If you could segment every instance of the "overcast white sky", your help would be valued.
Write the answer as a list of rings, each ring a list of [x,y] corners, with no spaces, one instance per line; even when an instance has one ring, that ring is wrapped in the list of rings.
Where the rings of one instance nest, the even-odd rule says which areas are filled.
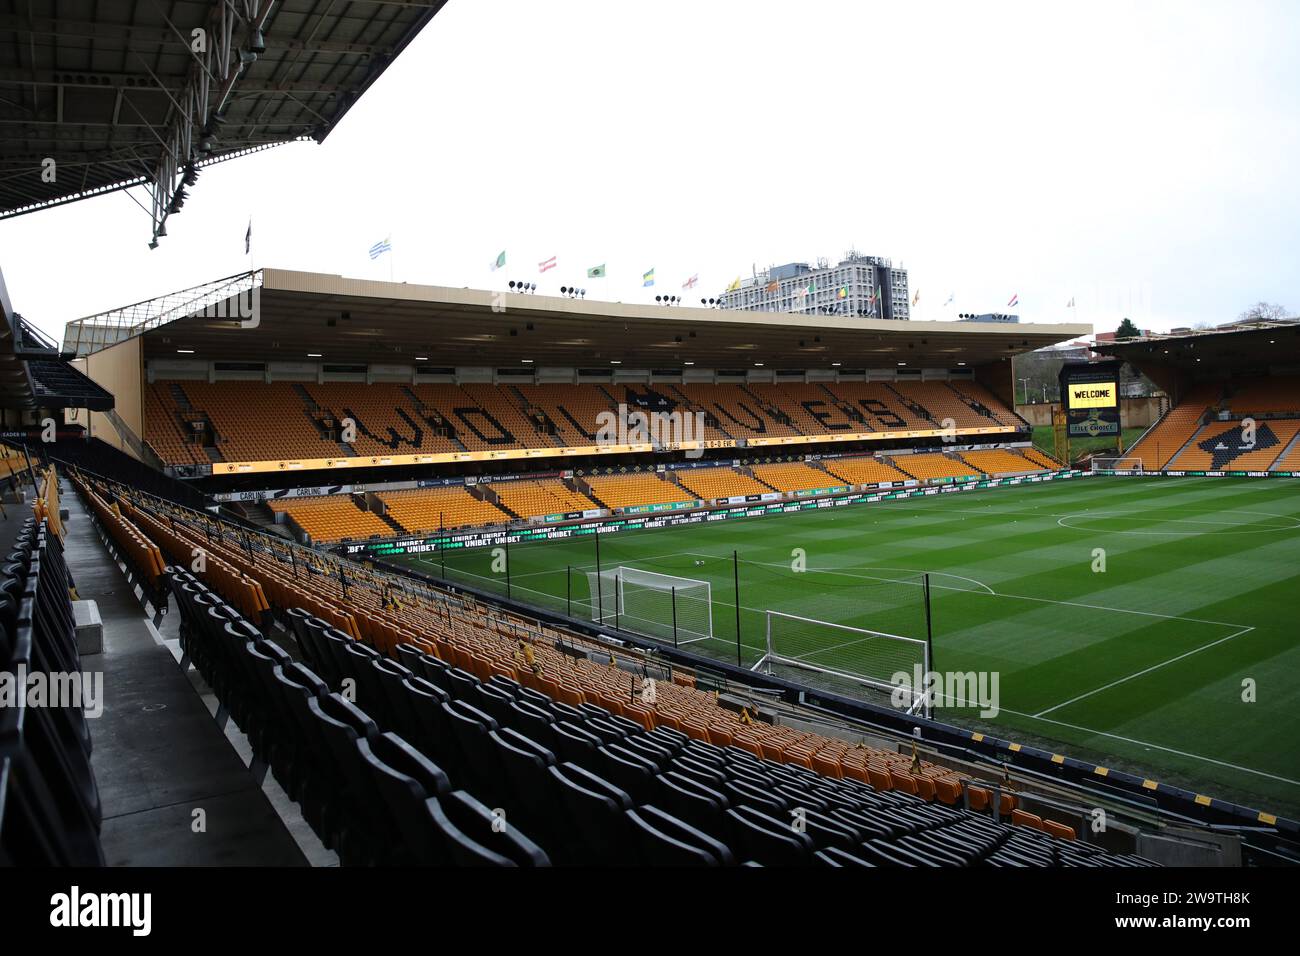
[[[247,269],[243,232],[253,216],[253,264],[406,281],[494,289],[512,278],[537,281],[541,293],[575,281],[596,298],[645,302],[699,273],[695,302],[754,266],[839,257],[850,247],[903,262],[920,297],[918,320],[1003,309],[1015,293],[1023,321],[1081,321],[1109,331],[1127,314],[1144,329],[1229,320],[1260,298],[1300,310],[1300,75],[1294,67],[1300,5],[1292,2],[1141,3],[766,2],[452,0],[322,144],[294,144],[207,169],[157,250],[148,250],[149,219],[126,195],[116,194],[0,223],[0,253],[14,308],[59,338],[65,321]],[[390,234],[395,252],[372,263],[367,248]],[[608,280],[586,280],[587,266],[608,264]],[[536,263],[553,254],[560,267],[539,277]],[[487,265],[504,248],[508,268],[491,274]],[[641,273],[656,268],[657,288],[641,289]]]

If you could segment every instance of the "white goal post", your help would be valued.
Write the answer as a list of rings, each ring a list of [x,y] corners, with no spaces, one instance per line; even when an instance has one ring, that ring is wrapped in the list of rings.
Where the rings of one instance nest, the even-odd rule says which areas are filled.
[[[901,686],[907,713],[929,715],[929,703],[924,692],[924,679],[931,671],[930,648],[927,640],[900,636],[771,610],[766,610],[766,653],[752,669],[772,675],[774,665],[825,674],[891,694]],[[893,677],[901,672],[907,674],[908,684],[896,684]]]
[[[1094,457],[1091,461],[1091,468],[1092,472],[1115,471],[1135,473],[1144,473],[1143,458],[1135,456],[1121,456],[1119,457]]]
[[[590,588],[592,621],[680,644],[712,639],[713,635],[711,583],[707,581],[654,572],[627,566],[620,566],[610,569],[586,572]]]

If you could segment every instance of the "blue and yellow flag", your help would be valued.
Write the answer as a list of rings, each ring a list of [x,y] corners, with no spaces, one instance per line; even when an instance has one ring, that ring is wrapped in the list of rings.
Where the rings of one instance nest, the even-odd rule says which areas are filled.
[[[654,269],[652,268],[643,274],[643,287],[649,287],[654,285]]]

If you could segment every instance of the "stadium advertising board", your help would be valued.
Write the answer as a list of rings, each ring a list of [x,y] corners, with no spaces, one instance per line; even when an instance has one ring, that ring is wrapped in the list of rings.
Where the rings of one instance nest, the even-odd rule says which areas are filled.
[[[1300,478],[1300,472],[1294,471],[1196,471],[1174,470],[1150,470],[1095,468],[1093,474],[1112,476],[1156,477],[1220,477],[1273,478]]]
[[[926,495],[1014,485],[1072,477],[1080,472],[1062,471],[1043,475],[1010,477],[943,485],[857,492],[841,496],[802,500],[760,501],[736,506],[649,515],[633,515],[548,527],[500,528],[379,541],[346,543],[334,550],[349,556],[379,558],[488,547],[654,528],[679,526],[816,509],[910,498]]]
[[[1119,386],[1121,361],[1109,361],[1096,363],[1066,363],[1060,371],[1060,382],[1068,435],[1072,438],[1119,436],[1121,426],[1120,417]]]
[[[305,471],[394,466],[449,464],[554,458],[570,458],[642,453],[670,450],[668,446],[649,443],[630,443],[588,446],[504,449],[424,454],[402,454],[295,460],[225,461],[197,467],[200,474],[237,475],[291,471]],[[926,438],[950,439],[955,435],[1005,434],[1015,430],[1008,426],[993,427],[968,427],[951,430],[933,429],[887,432],[862,432],[739,439],[724,439],[676,443],[671,450],[684,450],[793,445],[848,442],[868,442],[877,443],[899,439]]]

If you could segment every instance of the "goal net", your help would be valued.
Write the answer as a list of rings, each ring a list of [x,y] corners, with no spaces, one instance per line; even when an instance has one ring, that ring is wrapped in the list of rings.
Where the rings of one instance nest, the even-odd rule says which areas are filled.
[[[766,614],[766,652],[754,669],[773,674],[776,669],[791,668],[802,672],[801,680],[810,672],[833,679],[829,685],[839,690],[841,684],[864,686],[894,697],[896,690],[907,713],[929,715],[929,708],[924,692],[924,681],[930,670],[929,644],[926,640],[901,636],[769,610]],[[895,681],[898,674],[906,674],[907,682]]]
[[[1124,457],[1108,457],[1102,458],[1094,457],[1091,461],[1091,471],[1096,472],[1144,473],[1143,461],[1142,457],[1126,456]]]
[[[711,582],[622,566],[586,573],[591,591],[591,618],[601,624],[633,631],[677,644],[684,644],[713,638]]]

